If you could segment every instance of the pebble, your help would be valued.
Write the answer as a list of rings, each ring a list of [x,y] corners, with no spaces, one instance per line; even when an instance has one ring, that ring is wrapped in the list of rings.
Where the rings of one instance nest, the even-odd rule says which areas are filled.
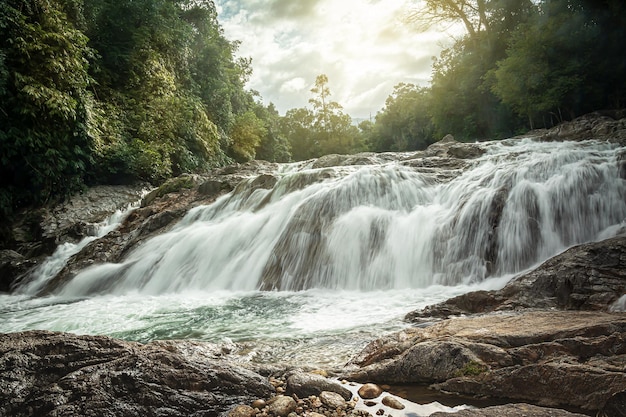
[[[256,415],[256,411],[251,407],[246,405],[239,405],[232,410],[228,413],[228,417],[253,417]]]
[[[320,393],[319,397],[322,403],[333,410],[346,408],[347,405],[345,399],[339,394],[334,392],[324,391]]]
[[[359,396],[364,399],[372,399],[376,398],[382,394],[383,390],[377,384],[367,383],[360,387],[358,391]]]
[[[382,403],[387,406],[394,409],[399,410],[403,410],[406,406],[403,404],[397,399],[393,397],[389,396],[385,396],[382,400]]]
[[[285,417],[294,412],[297,407],[296,401],[292,397],[279,395],[272,399],[269,405],[269,412],[276,416],[281,417]]]
[[[253,408],[261,410],[262,409],[267,405],[265,400],[261,399],[260,399],[253,401],[252,406]]]
[[[367,400],[363,402],[371,408],[369,412],[363,409],[355,409],[360,399],[355,395],[352,400],[348,401],[341,394],[331,391],[323,391],[319,394],[301,398],[295,395],[291,396],[283,395],[279,392],[272,399],[258,399],[252,402],[252,407],[241,405],[234,408],[228,413],[228,417],[374,417],[380,415],[380,400],[373,401]],[[269,381],[275,388],[282,388],[286,386],[286,381],[278,378],[269,377]],[[379,396],[376,392],[379,387],[374,384],[366,384],[369,392],[376,394],[375,398]],[[386,403],[396,398],[391,396],[385,396],[382,403],[394,409],[394,406]],[[396,399],[397,405],[404,407]],[[350,383],[353,387],[358,384]]]

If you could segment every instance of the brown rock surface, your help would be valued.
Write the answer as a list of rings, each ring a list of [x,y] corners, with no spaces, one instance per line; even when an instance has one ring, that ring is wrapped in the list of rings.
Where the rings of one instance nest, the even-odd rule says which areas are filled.
[[[343,376],[349,379],[387,383],[434,383],[433,387],[443,391],[464,394],[506,398],[534,402],[549,406],[566,405],[596,410],[600,409],[612,395],[626,389],[626,314],[618,313],[564,311],[527,311],[521,312],[495,313],[477,316],[448,319],[424,328],[412,328],[372,343],[351,362],[354,367]]]
[[[626,235],[622,234],[618,236],[598,242],[588,243],[573,247],[558,255],[549,259],[538,267],[515,278],[499,291],[479,291],[465,294],[408,314],[406,318],[411,322],[431,317],[440,318],[456,315],[525,308],[538,308],[547,309],[554,308],[572,310],[608,310],[613,303],[626,293]]]
[[[237,404],[249,403],[256,398],[269,396],[274,389],[261,376],[220,359],[220,350],[209,345],[191,342],[163,342],[144,345],[97,336],[79,336],[61,333],[35,331],[0,335],[0,415],[13,417],[66,415],[71,416],[214,416],[227,411]]]
[[[540,407],[527,404],[508,404],[510,405],[496,406],[479,409],[462,410],[454,413],[438,412],[431,414],[431,417],[583,417],[583,414],[573,413],[563,410]]]

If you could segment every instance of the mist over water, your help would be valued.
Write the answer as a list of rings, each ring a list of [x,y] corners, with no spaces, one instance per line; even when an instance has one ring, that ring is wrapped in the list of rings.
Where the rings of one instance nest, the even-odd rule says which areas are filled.
[[[0,331],[5,332],[37,328],[113,336],[138,341],[181,338],[249,344],[248,359],[264,362],[284,361],[340,365],[376,336],[404,327],[402,317],[410,311],[478,288],[493,289],[502,287],[512,276],[575,244],[607,237],[623,226],[626,218],[626,184],[620,176],[620,157],[626,149],[598,141],[554,143],[514,140],[482,144],[487,152],[477,159],[461,161],[459,167],[434,158],[429,167],[408,155],[369,155],[370,164],[316,169],[313,162],[283,165],[274,178],[249,179],[213,204],[192,209],[173,230],[143,243],[121,264],[98,265],[80,273],[53,296],[45,298],[32,297],[35,291],[26,287],[17,295],[0,297]]]

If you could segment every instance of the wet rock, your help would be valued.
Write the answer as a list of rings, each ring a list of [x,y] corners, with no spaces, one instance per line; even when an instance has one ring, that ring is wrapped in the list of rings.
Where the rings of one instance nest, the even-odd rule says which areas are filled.
[[[382,403],[387,406],[394,409],[399,410],[403,410],[405,407],[405,405],[401,403],[398,399],[390,396],[386,396],[382,399]]]
[[[583,414],[574,413],[559,409],[547,408],[526,404],[508,404],[510,405],[495,406],[478,409],[473,409],[463,410],[452,413],[442,412],[431,413],[431,417],[584,417]]]
[[[198,189],[198,193],[205,196],[213,196],[219,194],[223,189],[223,183],[219,181],[215,180],[208,180],[199,185]]]
[[[606,403],[598,413],[596,417],[605,417],[622,416],[626,416],[626,391],[622,391],[613,395]]]
[[[290,396],[279,395],[274,397],[269,404],[269,412],[275,416],[284,417],[288,416],[290,413],[295,411],[297,407],[296,401]]]
[[[0,292],[9,292],[18,280],[28,272],[32,268],[37,264],[34,261],[26,259],[24,256],[12,250],[0,250]]]
[[[252,407],[256,409],[262,409],[267,405],[265,400],[261,399],[257,399],[252,403]]]
[[[433,323],[426,327],[410,329],[374,342],[352,361],[352,365],[343,376],[348,379],[386,383],[435,383],[432,388],[447,392],[536,402],[549,406],[573,406],[598,411],[611,396],[626,389],[626,375],[623,371],[626,366],[626,315],[621,313],[573,311],[536,311],[532,310],[454,318]]]
[[[319,397],[322,403],[331,409],[335,410],[336,409],[341,409],[346,408],[347,403],[345,399],[339,394],[334,392],[324,391],[320,393]]]
[[[425,156],[431,157],[435,156],[440,157],[448,157],[460,159],[472,159],[481,156],[485,153],[485,149],[481,146],[477,144],[463,143],[456,141],[454,137],[448,134],[441,140],[429,146],[424,152]]]
[[[256,413],[255,409],[249,406],[245,405],[241,405],[237,406],[232,410],[228,413],[228,417],[253,417],[257,414]]]
[[[333,392],[339,394],[346,400],[350,400],[353,394],[346,388],[337,383],[317,374],[305,373],[296,372],[288,377],[286,391],[290,395],[294,394],[301,398],[312,396],[319,396],[324,391]]]
[[[69,334],[39,331],[0,335],[0,415],[16,417],[38,415],[94,416],[98,415],[115,416],[176,415],[211,416],[229,412],[235,405],[249,403],[252,399],[271,396],[273,389],[262,376],[220,359],[214,359],[215,349],[203,350],[203,345],[195,342],[159,343],[142,344],[98,336],[80,336]]]
[[[623,112],[594,112],[577,118],[571,121],[566,121],[552,128],[531,132],[532,135],[546,141],[556,141],[570,140],[572,141],[585,140],[592,138],[599,140],[606,140],[624,144],[626,141],[626,121]]]
[[[366,383],[359,388],[358,393],[361,398],[366,399],[374,399],[380,396],[383,392],[382,388],[375,384],[370,383]]]
[[[409,313],[405,318],[409,321],[417,321],[432,317],[441,318],[456,315],[528,308],[554,308],[572,310],[608,310],[626,291],[626,234],[598,242],[588,243],[576,246],[548,260],[530,272],[522,274],[515,278],[499,291],[478,291],[459,296],[421,310]]]

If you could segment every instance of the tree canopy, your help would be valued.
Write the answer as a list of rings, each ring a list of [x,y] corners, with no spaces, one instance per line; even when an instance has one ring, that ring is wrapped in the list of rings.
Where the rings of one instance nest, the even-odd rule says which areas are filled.
[[[401,151],[422,149],[450,132],[459,140],[500,139],[535,127],[546,127],[598,109],[621,109],[626,101],[626,57],[622,50],[626,32],[626,4],[620,0],[418,0],[407,21],[421,28],[453,23],[465,31],[434,60],[430,85],[397,84],[377,115],[356,125],[340,104],[332,99],[331,80],[322,73],[312,83],[309,107],[290,109],[282,117],[272,104],[264,105],[257,94],[244,88],[252,70],[250,59],[237,57],[238,42],[225,38],[212,0],[5,0],[0,3],[0,213],[5,216],[22,207],[58,200],[88,184],[143,180],[157,184],[174,175],[257,158],[283,162],[307,159],[331,153],[347,154],[362,151]]]

